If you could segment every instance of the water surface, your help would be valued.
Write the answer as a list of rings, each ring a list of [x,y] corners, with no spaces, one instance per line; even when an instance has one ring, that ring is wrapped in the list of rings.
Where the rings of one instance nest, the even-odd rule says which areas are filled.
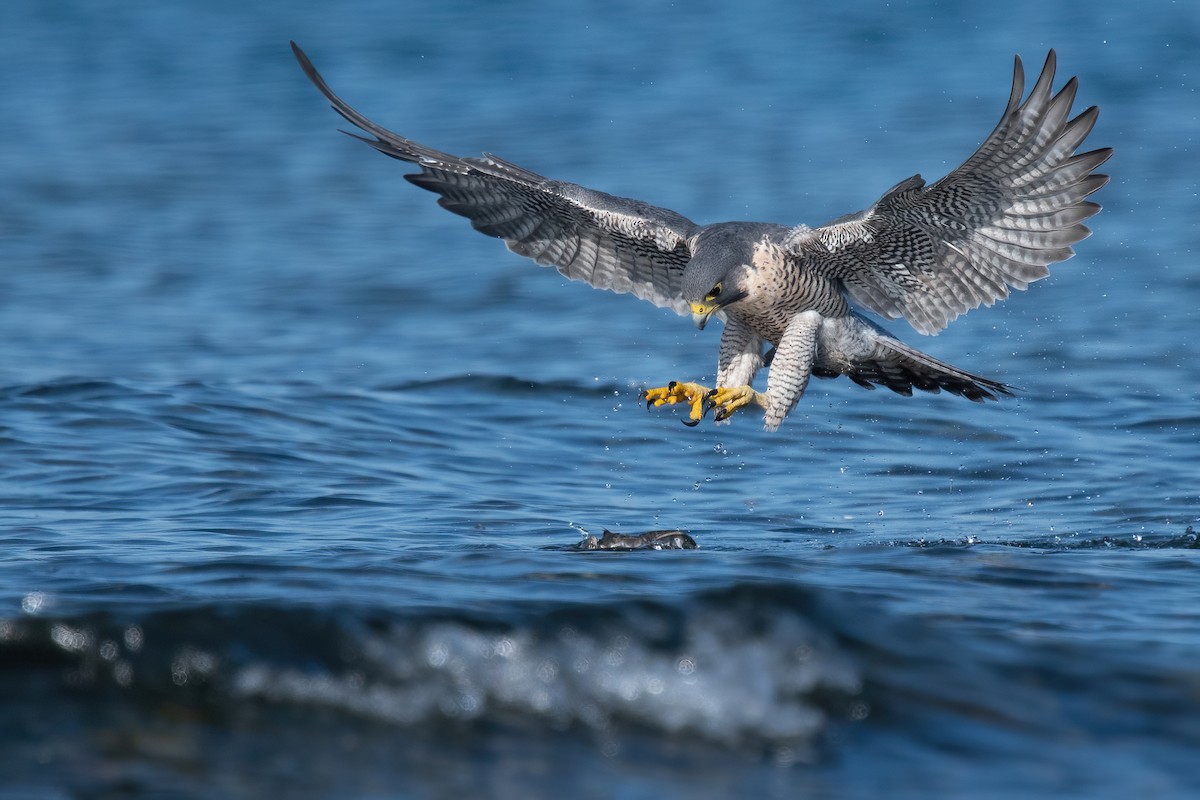
[[[9,76],[0,135],[0,304],[0,546],[0,797],[992,797],[1192,797],[1199,788],[1198,479],[1197,242],[1197,11],[1187,4],[1094,4],[1085,15],[1029,2],[993,9],[935,3],[847,4],[817,13],[768,4],[610,5],[570,17],[556,4],[357,2],[328,9],[316,4],[7,4],[0,12],[0,61]],[[746,218],[813,225],[862,207],[912,172],[936,179],[969,155],[1004,107],[1013,52],[1035,72],[1049,47],[1102,113],[1090,144],[1116,147],[1093,236],[1031,291],[965,317],[935,340],[889,326],[937,357],[1022,388],[1020,398],[984,406],[945,396],[868,393],[846,381],[818,381],[777,434],[748,418],[687,430],[668,412],[647,414],[636,393],[670,379],[712,379],[718,333],[626,297],[597,293],[511,255],[400,179],[404,168],[335,133],[339,121],[297,69],[286,42],[302,43],[339,93],[380,122],[450,152],[493,152],[544,174],[667,206],[701,222]],[[574,543],[605,528],[626,533],[679,527],[698,540],[698,551],[576,553]]]

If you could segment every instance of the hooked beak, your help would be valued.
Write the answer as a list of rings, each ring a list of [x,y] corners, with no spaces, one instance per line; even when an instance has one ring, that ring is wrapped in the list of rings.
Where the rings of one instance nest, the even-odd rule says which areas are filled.
[[[693,321],[698,330],[703,330],[712,315],[723,308],[739,301],[747,297],[747,292],[742,291],[724,298],[718,303],[692,302],[690,306]]]
[[[719,306],[715,304],[708,304],[696,302],[691,304],[692,319],[698,330],[704,330],[710,316],[718,310]]]

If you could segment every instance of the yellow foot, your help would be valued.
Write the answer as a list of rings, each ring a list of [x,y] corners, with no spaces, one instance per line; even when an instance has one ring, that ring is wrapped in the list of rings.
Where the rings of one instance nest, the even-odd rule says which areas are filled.
[[[705,410],[709,408],[715,408],[714,420],[719,422],[726,420],[736,411],[752,403],[766,408],[766,396],[753,390],[751,386],[742,386],[738,387],[718,387],[707,395],[708,405]]]
[[[690,406],[689,418],[683,422],[691,427],[698,424],[706,411],[705,402],[709,395],[711,390],[707,387],[698,384],[672,381],[666,387],[646,389],[641,394],[641,398],[645,400],[649,409],[666,405],[671,405],[681,402],[687,402]]]
[[[753,390],[750,386],[709,388],[695,383],[673,382],[664,387],[644,390],[640,397],[647,402],[647,408],[653,408],[685,402],[690,406],[689,417],[683,422],[691,427],[697,425],[708,411],[715,409],[714,420],[718,422],[727,420],[734,412],[752,403],[766,408],[766,396]]]

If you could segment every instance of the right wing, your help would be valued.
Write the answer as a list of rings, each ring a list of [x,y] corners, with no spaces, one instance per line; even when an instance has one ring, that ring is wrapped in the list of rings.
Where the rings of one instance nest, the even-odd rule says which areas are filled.
[[[423,146],[376,125],[349,106],[331,90],[303,52],[293,41],[291,46],[303,70],[343,118],[376,138],[354,136],[390,157],[416,164],[423,171],[405,176],[412,183],[441,195],[439,205],[470,220],[475,230],[504,240],[511,251],[553,267],[569,278],[583,281],[594,287],[633,295],[683,315],[691,310],[681,296],[681,275],[691,256],[688,240],[698,230],[696,225],[678,213],[635,200],[620,198],[570,183],[553,181],[491,155],[461,158]]]

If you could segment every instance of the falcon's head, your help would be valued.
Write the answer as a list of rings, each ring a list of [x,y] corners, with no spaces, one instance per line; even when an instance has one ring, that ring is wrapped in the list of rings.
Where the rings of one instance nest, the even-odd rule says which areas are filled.
[[[682,296],[690,305],[693,320],[698,329],[703,329],[712,315],[724,308],[745,299],[749,294],[745,279],[752,266],[754,239],[746,235],[744,223],[726,223],[704,227],[694,241],[692,257],[682,275]]]

